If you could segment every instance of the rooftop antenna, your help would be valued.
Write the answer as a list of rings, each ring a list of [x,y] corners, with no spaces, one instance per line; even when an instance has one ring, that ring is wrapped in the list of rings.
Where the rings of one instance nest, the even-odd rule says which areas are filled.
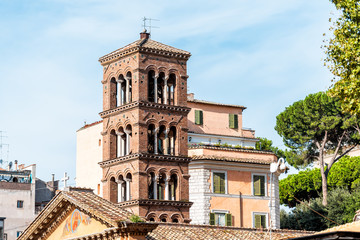
[[[151,36],[151,32],[152,28],[159,28],[158,26],[154,26],[152,25],[152,21],[161,21],[157,19],[148,18],[144,17],[143,20],[143,24],[142,26],[145,32],[148,32]]]
[[[5,164],[7,164],[9,159],[9,144],[5,144],[3,141],[4,138],[7,138],[7,136],[3,135],[4,131],[0,131],[0,165]],[[6,152],[6,156],[4,156],[4,147],[7,147]]]

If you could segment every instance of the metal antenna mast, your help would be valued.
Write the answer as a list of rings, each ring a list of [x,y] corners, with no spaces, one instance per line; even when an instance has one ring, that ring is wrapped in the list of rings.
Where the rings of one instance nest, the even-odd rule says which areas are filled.
[[[143,26],[142,24],[144,31],[149,32],[150,36],[151,34],[152,27],[153,28],[159,28],[158,26],[154,26],[152,25],[152,21],[161,21],[157,19],[148,18],[144,17],[143,20]]]
[[[3,135],[4,131],[0,131],[0,165],[4,164],[6,161],[6,163],[8,162],[9,154],[9,144],[7,144],[3,143],[3,139],[8,137]],[[3,154],[4,148],[5,145],[7,147],[6,156],[6,160],[5,162],[4,152]]]

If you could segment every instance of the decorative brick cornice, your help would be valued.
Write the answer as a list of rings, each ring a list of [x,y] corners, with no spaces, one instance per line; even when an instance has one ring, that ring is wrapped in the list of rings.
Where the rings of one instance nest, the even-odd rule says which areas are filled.
[[[138,200],[132,200],[124,202],[123,202],[116,204],[120,207],[124,207],[137,205],[142,206],[165,206],[184,207],[191,207],[193,203],[194,202],[183,201],[179,201],[163,200],[145,199],[142,199]]]
[[[143,101],[135,101],[137,102],[132,102],[118,107],[113,109],[107,110],[99,113],[100,117],[105,118],[119,113],[120,112],[136,108],[149,108],[154,109],[176,111],[181,113],[188,114],[189,113],[191,109],[187,107],[182,106],[170,105],[160,104],[151,102]]]
[[[103,168],[112,166],[117,164],[121,162],[124,162],[137,159],[142,160],[153,160],[164,161],[183,162],[190,162],[191,158],[186,156],[181,156],[165,155],[146,153],[136,153],[134,154],[133,154],[117,158],[99,162],[99,165]]]

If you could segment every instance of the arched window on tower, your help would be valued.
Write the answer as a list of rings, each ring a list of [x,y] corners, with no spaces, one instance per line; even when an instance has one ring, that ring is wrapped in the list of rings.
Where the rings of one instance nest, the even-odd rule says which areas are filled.
[[[117,103],[118,101],[118,106],[124,105],[126,101],[126,81],[123,75],[121,74],[118,79],[118,83],[117,84],[118,88],[117,93],[118,91]]]
[[[117,136],[117,157],[125,156],[126,154],[126,134],[122,126],[118,129]]]
[[[151,199],[155,199],[156,193],[156,184],[157,186],[155,175],[152,171],[148,176],[148,198]]]
[[[164,145],[166,142],[166,137],[167,139],[166,132],[166,128],[163,124],[161,127],[160,125],[158,136],[158,153],[161,154],[165,154],[165,149]]]
[[[127,201],[131,200],[131,187],[132,177],[131,173],[128,173],[126,176],[125,183],[126,181],[126,185],[125,189],[126,193],[125,197],[125,201]]]
[[[164,72],[162,72],[159,74],[159,78],[157,80],[157,96],[156,103],[163,104],[164,102],[164,94],[163,96],[164,90],[164,84],[165,76]]]
[[[122,202],[125,201],[126,197],[126,183],[123,176],[121,174],[118,179],[118,202]]]
[[[169,185],[169,200],[174,200],[174,202],[177,198],[178,183],[178,179],[176,174],[172,174],[170,178]]]
[[[110,186],[110,201],[114,203],[117,203],[118,201],[117,196],[118,198],[118,191],[117,184],[115,180],[115,177],[111,177],[109,182]]]
[[[148,146],[147,148],[149,153],[155,153],[155,126],[154,124],[150,124],[148,127]]]
[[[151,102],[155,102],[155,79],[154,81],[155,76],[155,72],[152,70],[148,72],[148,101]]]
[[[110,98],[110,109],[117,107],[117,83],[115,78],[113,78],[115,77],[111,78],[110,83],[110,94],[109,92]]]
[[[131,72],[127,72],[126,76],[127,84],[127,101],[125,102],[129,103],[132,102],[132,76]]]
[[[171,126],[168,135],[168,143],[169,141],[168,149],[168,153],[171,155],[175,155],[176,138],[176,128],[175,126]]]
[[[165,185],[166,175],[163,173],[159,175],[158,183],[157,188],[157,199],[161,200],[165,200]]]
[[[115,130],[111,130],[110,135],[110,159],[113,159],[117,157],[117,136]]]
[[[176,79],[176,75],[174,74],[170,74],[167,83],[167,95],[168,101],[167,99],[167,104],[171,105],[175,105],[175,95]]]

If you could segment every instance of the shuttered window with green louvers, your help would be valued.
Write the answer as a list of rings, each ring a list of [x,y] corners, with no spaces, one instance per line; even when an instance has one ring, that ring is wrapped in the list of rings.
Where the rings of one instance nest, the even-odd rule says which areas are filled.
[[[215,213],[210,213],[210,225],[215,225]]]
[[[238,115],[236,114],[229,114],[229,128],[236,129],[238,128]]]
[[[214,172],[213,175],[213,191],[214,193],[225,194],[225,173]]]
[[[253,191],[255,196],[265,196],[265,176],[259,175],[254,175],[253,178]]]
[[[232,215],[230,214],[225,214],[226,226],[232,226]]]
[[[266,215],[259,214],[255,214],[255,228],[266,228]]]
[[[202,125],[203,123],[203,111],[199,110],[195,110],[195,124],[198,125]]]

